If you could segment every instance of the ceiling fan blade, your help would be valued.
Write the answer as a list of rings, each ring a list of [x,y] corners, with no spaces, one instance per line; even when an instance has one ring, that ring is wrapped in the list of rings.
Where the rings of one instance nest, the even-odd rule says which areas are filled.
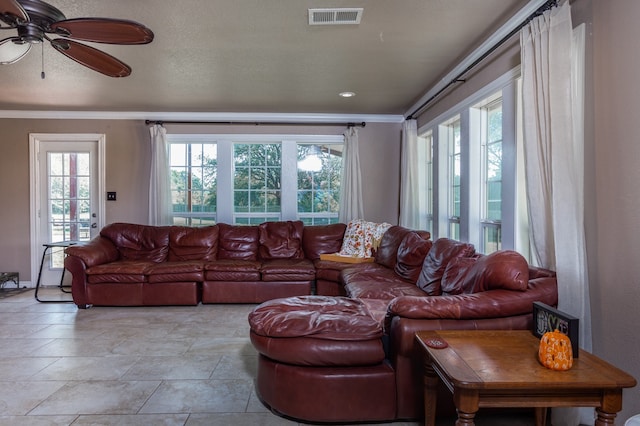
[[[0,16],[5,15],[11,15],[11,17],[15,17],[23,21],[29,21],[29,17],[23,7],[15,0],[0,0]]]
[[[50,25],[52,32],[62,36],[68,37],[79,40],[91,42],[117,44],[125,45],[150,43],[154,39],[154,34],[150,29],[139,23],[132,21],[107,18],[76,18],[55,22]]]
[[[55,39],[51,41],[52,46],[58,51],[77,62],[93,70],[111,77],[125,77],[131,75],[131,68],[126,64],[114,57],[104,52],[94,48],[71,40],[63,39]]]

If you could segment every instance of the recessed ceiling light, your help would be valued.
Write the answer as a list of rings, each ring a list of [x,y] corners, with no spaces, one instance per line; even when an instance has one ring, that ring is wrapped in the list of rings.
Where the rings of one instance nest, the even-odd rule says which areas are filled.
[[[345,91],[347,92],[343,92],[339,93],[339,96],[345,98],[355,97],[353,96],[357,95],[353,92]]]

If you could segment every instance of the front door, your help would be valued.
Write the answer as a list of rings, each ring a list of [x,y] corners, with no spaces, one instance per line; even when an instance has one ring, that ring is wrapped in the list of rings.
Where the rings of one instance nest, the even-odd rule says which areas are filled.
[[[64,248],[55,247],[48,249],[40,272],[40,266],[45,249],[44,244],[69,241],[76,242],[88,241],[97,235],[102,225],[103,207],[99,196],[100,180],[100,154],[105,135],[51,134],[31,134],[31,139],[33,160],[32,167],[36,173],[32,177],[32,191],[35,203],[32,218],[32,282],[34,286],[40,274],[40,285],[47,286],[60,284],[64,258]]]

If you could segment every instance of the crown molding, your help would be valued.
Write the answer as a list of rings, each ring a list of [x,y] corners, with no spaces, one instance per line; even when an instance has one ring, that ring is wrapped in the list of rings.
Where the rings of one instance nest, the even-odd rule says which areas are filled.
[[[334,114],[312,113],[263,113],[203,112],[148,112],[126,111],[38,111],[16,110],[0,110],[0,118],[17,119],[54,119],[93,120],[131,120],[172,121],[226,121],[249,122],[307,122],[314,123],[337,122],[400,123],[404,121],[404,115],[378,114]]]

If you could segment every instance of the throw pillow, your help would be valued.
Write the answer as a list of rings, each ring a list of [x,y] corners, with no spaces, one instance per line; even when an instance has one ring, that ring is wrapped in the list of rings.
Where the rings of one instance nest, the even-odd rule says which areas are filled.
[[[349,222],[345,231],[342,244],[340,251],[340,254],[346,256],[361,257],[365,257],[365,222],[360,219],[356,219]]]
[[[361,219],[355,219],[350,221],[345,232],[341,249],[340,254],[344,256],[361,257],[371,257],[374,249],[378,246],[383,235],[391,225],[387,223],[381,223],[381,224],[365,221]]]

